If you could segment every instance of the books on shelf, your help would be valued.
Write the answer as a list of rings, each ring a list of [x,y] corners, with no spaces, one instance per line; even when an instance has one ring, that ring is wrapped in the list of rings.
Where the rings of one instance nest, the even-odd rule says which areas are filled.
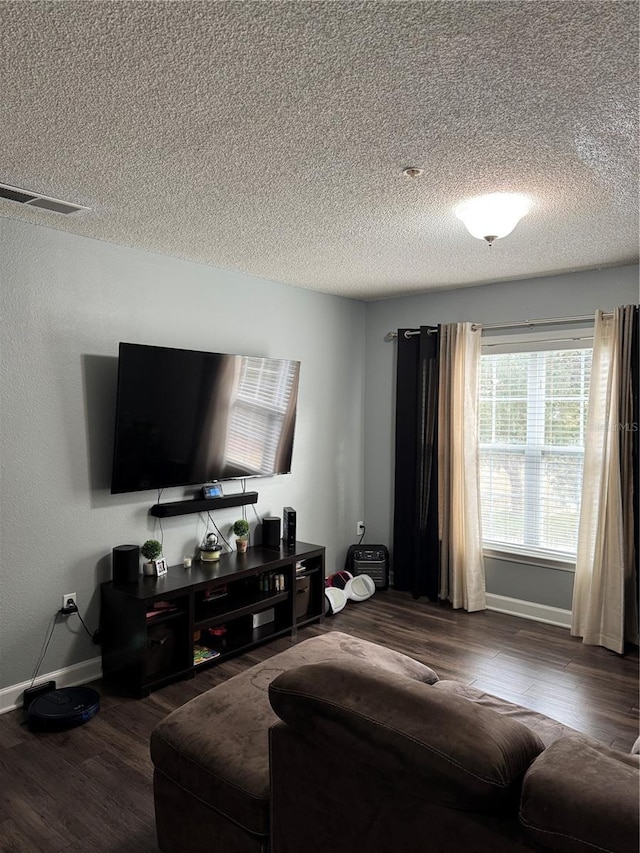
[[[153,620],[170,614],[179,612],[179,608],[169,601],[155,601],[146,612],[146,617],[147,621]]]
[[[220,652],[205,646],[195,644],[193,647],[193,658],[194,666],[216,658],[220,655]]]
[[[286,590],[286,582],[284,573],[276,573],[272,571],[258,574],[258,585],[259,591],[268,593],[275,592],[282,592]]]

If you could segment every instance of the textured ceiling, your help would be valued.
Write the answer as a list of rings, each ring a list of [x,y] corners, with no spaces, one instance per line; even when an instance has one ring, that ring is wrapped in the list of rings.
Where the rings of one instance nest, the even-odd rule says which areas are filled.
[[[363,300],[438,289],[638,261],[638,2],[574,1],[430,2],[124,2],[5,2],[0,4],[0,182],[91,207],[91,212],[68,216],[26,208],[0,198],[0,215],[318,290]],[[489,246],[469,235],[452,210],[462,199],[499,189],[530,194],[535,206],[511,235]],[[417,180],[400,174],[407,165],[425,169]]]

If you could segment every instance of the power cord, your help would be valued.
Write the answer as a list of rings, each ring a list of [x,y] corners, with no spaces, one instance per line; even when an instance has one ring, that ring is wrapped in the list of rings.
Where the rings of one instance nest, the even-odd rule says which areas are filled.
[[[85,631],[96,645],[99,641],[100,629],[98,628],[95,632],[91,632],[87,626],[75,602],[70,599],[67,603],[67,605],[63,607],[57,612],[56,617],[59,615],[64,616],[69,616],[75,614],[77,615]]]
[[[162,518],[158,516],[157,521],[159,526],[160,532],[160,542],[162,548],[164,544],[164,533],[162,523]],[[160,504],[161,496],[164,489],[160,488],[158,491],[158,497],[157,501],[158,505]]]
[[[68,616],[73,614],[77,614],[85,630],[95,644],[99,641],[99,629],[92,633],[86,625],[75,603],[71,599],[66,605],[55,612],[50,621],[47,631],[46,637],[36,664],[29,688],[32,688],[38,676],[39,671],[45,658],[56,625],[60,616]]]
[[[207,515],[209,521],[213,527],[220,538],[222,539],[230,552],[232,549],[232,547],[219,529],[212,518],[210,512],[208,512]],[[207,528],[208,530],[208,525]]]
[[[77,614],[84,629],[88,635],[92,640],[95,645],[99,642],[100,634],[100,628],[96,629],[96,631],[92,633],[87,626],[82,617],[78,609]]]
[[[36,665],[33,676],[31,681],[30,688],[32,687],[37,677],[41,665],[46,655],[47,650],[52,637],[54,628],[58,617],[61,611],[57,611],[53,616],[49,624],[48,635],[45,641]]]

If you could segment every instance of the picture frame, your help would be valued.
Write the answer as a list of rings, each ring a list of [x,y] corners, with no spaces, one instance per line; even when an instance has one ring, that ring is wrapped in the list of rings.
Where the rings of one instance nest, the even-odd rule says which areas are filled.
[[[162,557],[156,560],[153,560],[156,576],[159,577],[167,573],[167,563],[166,558]]]
[[[223,495],[222,486],[220,483],[211,483],[203,486],[202,489],[202,495],[204,499],[210,499],[224,496]]]

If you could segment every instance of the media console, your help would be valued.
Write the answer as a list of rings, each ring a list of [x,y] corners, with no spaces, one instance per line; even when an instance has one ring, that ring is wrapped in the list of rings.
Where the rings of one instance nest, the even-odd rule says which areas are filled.
[[[102,669],[104,679],[136,697],[142,697],[173,681],[194,676],[197,671],[280,636],[295,635],[297,628],[324,618],[325,547],[297,541],[295,547],[288,550],[282,543],[278,549],[256,546],[248,548],[246,553],[230,552],[211,564],[195,563],[188,569],[174,565],[161,577],[140,576],[136,583],[118,585],[111,581],[101,584]]]

